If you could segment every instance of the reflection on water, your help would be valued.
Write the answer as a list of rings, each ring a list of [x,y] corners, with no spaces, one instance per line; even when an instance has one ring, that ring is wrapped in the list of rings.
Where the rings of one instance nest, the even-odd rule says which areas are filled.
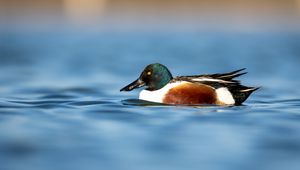
[[[262,34],[183,33],[179,34],[167,32],[149,33],[104,33],[85,35],[64,32],[38,33],[10,32],[10,38],[1,45],[1,53],[0,72],[0,149],[1,170],[26,169],[30,170],[65,169],[217,169],[298,169],[300,153],[300,127],[299,120],[300,92],[299,87],[300,81],[298,77],[300,60],[300,38],[298,34]],[[145,65],[154,62],[160,62],[168,66],[174,75],[185,75],[207,73],[224,72],[246,67],[249,73],[240,78],[245,84],[264,87],[253,94],[243,106],[231,107],[220,107],[214,106],[198,108],[194,107],[177,107],[162,105],[151,105],[137,100],[137,91],[129,93],[120,93],[119,89],[138,75]]]

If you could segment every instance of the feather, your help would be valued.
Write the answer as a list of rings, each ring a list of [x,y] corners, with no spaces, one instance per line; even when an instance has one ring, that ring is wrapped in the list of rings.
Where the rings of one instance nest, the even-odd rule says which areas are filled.
[[[250,87],[244,86],[240,84],[240,81],[233,79],[235,78],[245,74],[247,74],[247,72],[241,72],[245,70],[245,68],[237,70],[231,72],[220,74],[206,74],[200,75],[184,76],[180,76],[173,79],[172,82],[183,81],[185,81],[193,83],[198,83],[208,85],[216,89],[218,89],[224,87],[228,88],[228,89],[232,95],[236,103],[236,105],[240,105],[243,102],[249,97],[251,93],[259,89],[259,87]]]

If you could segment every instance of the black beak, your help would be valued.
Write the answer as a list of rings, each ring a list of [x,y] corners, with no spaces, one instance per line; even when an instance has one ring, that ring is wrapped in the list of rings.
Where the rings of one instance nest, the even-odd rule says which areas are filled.
[[[136,88],[138,88],[144,86],[145,84],[142,80],[138,79],[128,85],[121,89],[120,91],[130,91]]]

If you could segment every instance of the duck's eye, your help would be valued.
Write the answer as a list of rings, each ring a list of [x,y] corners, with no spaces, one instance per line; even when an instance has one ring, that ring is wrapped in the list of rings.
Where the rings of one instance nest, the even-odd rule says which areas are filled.
[[[153,73],[150,71],[148,71],[147,74],[149,76]]]

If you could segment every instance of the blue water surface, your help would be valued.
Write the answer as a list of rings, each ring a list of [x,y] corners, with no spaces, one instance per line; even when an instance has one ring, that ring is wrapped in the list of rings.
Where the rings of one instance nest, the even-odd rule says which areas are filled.
[[[233,170],[248,169],[297,170],[300,166],[300,33],[236,33],[196,32],[94,32],[90,33],[61,31],[30,32],[10,30],[1,32],[0,51],[0,170],[13,170],[92,169],[164,170],[168,169],[177,170],[185,169],[192,170],[207,169],[211,170],[226,169]],[[206,106],[202,107],[148,105],[136,100],[139,90],[128,93],[120,93],[119,89],[136,79],[144,67],[152,62],[159,62],[168,66],[174,75],[183,75],[225,72],[247,67],[248,74],[240,78],[245,85],[263,87],[247,99],[243,106],[227,107]]]

